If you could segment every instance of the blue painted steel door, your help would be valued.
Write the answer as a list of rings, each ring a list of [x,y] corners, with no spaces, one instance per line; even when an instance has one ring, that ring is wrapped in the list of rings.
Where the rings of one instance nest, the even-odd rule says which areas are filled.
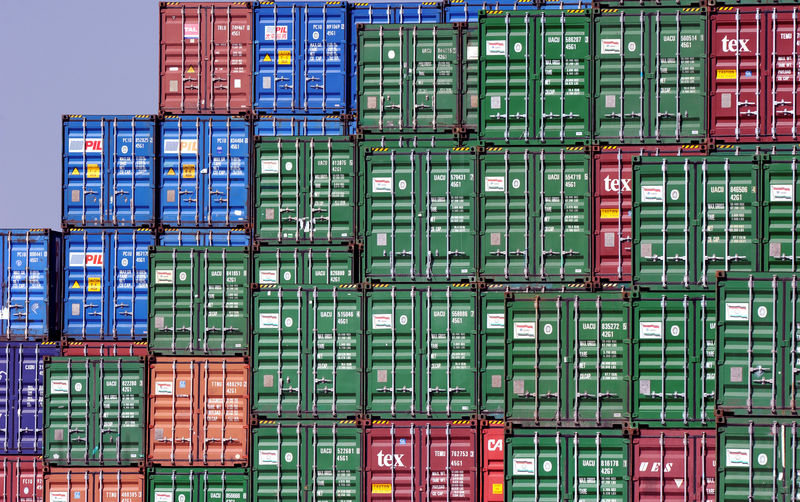
[[[452,22],[479,22],[479,11],[488,10],[537,10],[537,0],[501,1],[480,1],[458,0],[450,0],[444,7],[444,21],[449,23]]]

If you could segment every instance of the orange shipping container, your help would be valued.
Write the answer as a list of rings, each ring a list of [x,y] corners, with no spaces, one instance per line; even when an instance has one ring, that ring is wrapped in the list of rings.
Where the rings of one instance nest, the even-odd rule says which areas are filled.
[[[45,476],[45,493],[44,500],[54,502],[141,502],[145,500],[144,474],[140,468],[104,468],[83,467],[79,468],[51,468]]]
[[[169,466],[247,466],[249,450],[250,410],[249,385],[250,365],[246,358],[194,358],[190,357],[168,358],[151,359],[149,378],[148,460],[154,465]]]

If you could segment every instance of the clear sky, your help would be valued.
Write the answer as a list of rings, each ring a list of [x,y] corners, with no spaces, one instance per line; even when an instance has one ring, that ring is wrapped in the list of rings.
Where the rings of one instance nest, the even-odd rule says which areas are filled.
[[[158,2],[154,0],[0,0],[0,145],[0,227],[60,228],[61,196],[61,115],[66,114],[152,114],[157,112],[158,38]]]

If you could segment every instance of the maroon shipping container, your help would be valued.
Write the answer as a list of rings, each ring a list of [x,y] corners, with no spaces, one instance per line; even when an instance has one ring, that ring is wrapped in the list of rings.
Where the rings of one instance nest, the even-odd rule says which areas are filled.
[[[632,439],[632,488],[633,500],[640,502],[651,502],[673,500],[687,500],[709,502],[715,501],[716,459],[716,436],[714,430],[680,429],[643,429]]]
[[[710,55],[709,59],[710,97],[710,135],[712,139],[727,141],[798,141],[798,129],[798,60],[800,56],[797,45],[799,7],[786,6],[761,7],[718,7],[710,16]]]
[[[472,501],[478,499],[478,457],[477,428],[472,421],[373,421],[366,429],[366,466],[365,481],[367,501],[423,500],[431,501]]]
[[[152,464],[168,466],[247,466],[250,438],[250,405],[249,380],[251,367],[245,358],[202,358],[180,357],[176,358],[155,358],[150,361],[149,369],[148,422],[149,437],[148,446],[148,459]]]
[[[196,3],[162,2],[160,12],[160,110],[164,113],[200,113],[233,114],[250,111],[252,107],[252,66],[253,34],[252,27],[253,11],[249,2],[220,3]]]
[[[604,281],[619,282],[629,282],[631,278],[631,256],[632,234],[631,229],[632,191],[632,157],[637,156],[674,155],[699,155],[705,152],[704,145],[682,145],[680,146],[604,146],[593,154],[593,203],[592,210],[594,222],[592,260],[593,258],[592,275]]]
[[[482,502],[504,502],[505,470],[505,456],[504,449],[506,428],[504,421],[487,421],[482,424],[481,431],[482,462],[481,479]]]
[[[146,357],[148,354],[148,349],[147,342],[120,342],[98,341],[73,341],[62,339],[61,350],[62,356],[73,357],[102,357],[125,356]]]
[[[7,502],[33,502],[43,500],[43,471],[42,458],[38,456],[0,456],[0,501]]]
[[[139,468],[106,468],[83,467],[79,468],[51,468],[45,476],[45,493],[44,500],[52,502],[142,502],[146,500],[145,495],[144,475]]]

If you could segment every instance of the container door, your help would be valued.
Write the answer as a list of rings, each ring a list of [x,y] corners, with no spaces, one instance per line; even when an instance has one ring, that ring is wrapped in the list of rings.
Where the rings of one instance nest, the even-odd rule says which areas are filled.
[[[254,458],[252,477],[254,500],[266,500],[270,498],[280,500],[290,500],[297,497],[304,485],[303,473],[309,458],[305,457],[306,429],[299,423],[294,423],[262,421],[259,427],[254,431],[253,440],[254,456],[257,455],[257,462]],[[314,473],[309,470],[310,477],[314,478]]]
[[[215,6],[207,3],[205,10],[203,47],[207,79],[202,91],[207,93],[205,107],[212,113],[237,113],[243,111],[249,111],[252,107],[251,90],[253,46],[252,19],[252,10],[249,5],[239,4]]]
[[[66,269],[64,273],[64,334],[75,337],[96,339],[104,333],[105,321],[104,315],[108,312],[108,302],[112,301],[108,294],[111,288],[107,281],[104,266],[107,257],[105,251],[105,237],[102,232],[72,231],[65,238],[66,255],[65,260]]]
[[[0,300],[0,338],[7,340],[31,340],[45,338],[54,322],[50,317],[51,303],[58,303],[50,296],[53,289],[51,273],[52,264],[61,258],[50,246],[50,239],[47,234],[33,233],[29,231],[10,231],[0,237]]]
[[[258,143],[257,148],[259,170],[256,175],[255,187],[255,218],[256,232],[255,236],[258,240],[269,241],[278,244],[300,241],[300,221],[304,213],[303,205],[305,194],[301,160],[306,156],[305,145],[298,139],[286,141],[279,138],[274,141],[262,141]]]
[[[366,500],[371,502],[401,500],[414,500],[418,495],[419,486],[417,485],[419,472],[422,468],[418,450],[419,435],[414,425],[405,424],[399,425],[390,422],[377,428],[367,429],[365,451],[367,456],[366,463],[365,478]]]
[[[479,123],[479,78],[480,64],[479,59],[480,29],[477,23],[477,13],[472,24],[460,28],[460,51],[461,56],[460,63],[461,69],[459,85],[459,91],[460,113],[458,122],[461,126],[470,131],[476,131]]]
[[[204,216],[200,219],[205,223],[214,226],[244,226],[249,220],[249,137],[249,125],[247,121],[230,119],[218,120],[209,117],[207,124],[208,130],[206,148],[207,164],[201,172],[205,193],[201,196]]]
[[[255,106],[257,110],[275,113],[279,112],[288,113],[297,111],[300,106],[300,89],[297,78],[301,57],[296,51],[295,41],[299,39],[301,35],[297,22],[300,6],[284,6],[274,3],[267,5],[256,4],[255,13],[256,32],[255,37],[255,59],[256,69],[254,78]]]
[[[306,461],[302,470],[306,473],[305,486],[310,486],[316,497],[356,502],[361,500],[362,474],[362,431],[350,424],[343,421],[342,425],[335,423],[328,427],[315,424],[306,429],[306,440],[307,450],[302,458]]]
[[[208,169],[204,156],[200,154],[205,148],[205,120],[198,117],[184,119],[180,118],[167,119],[161,122],[162,148],[160,162],[160,222],[165,225],[197,225],[205,221],[200,202],[204,194],[201,188],[201,173]]]
[[[355,239],[355,224],[356,218],[355,209],[357,197],[357,183],[355,165],[355,153],[353,143],[342,139],[335,141],[331,139],[319,141],[312,138],[308,143],[307,160],[304,173],[308,182],[306,190],[308,199],[302,221],[298,222],[304,240],[309,243],[328,243],[349,241]]]
[[[161,18],[160,41],[161,46],[160,57],[161,78],[160,87],[160,110],[170,113],[198,112],[205,107],[204,95],[207,84],[204,77],[206,69],[203,64],[203,55],[205,51],[202,47],[201,40],[205,40],[209,37],[201,12],[203,8],[200,4],[161,8]]]
[[[17,352],[11,344],[5,344],[0,350],[0,438],[3,454],[12,451],[15,446],[13,423],[12,403],[14,403],[14,393],[16,389],[14,372],[17,358]]]
[[[8,502],[32,502],[44,500],[44,488],[43,469],[41,457],[6,457],[0,460],[0,493]]]
[[[504,496],[506,483],[505,476],[505,430],[501,421],[491,421],[488,427],[482,427],[481,442],[482,440],[481,471],[482,501],[489,502],[504,502]]]
[[[105,469],[93,474],[95,485],[93,502],[99,502],[109,500],[117,500],[121,502],[141,502],[146,500],[145,493],[145,477],[134,469],[116,469]]]
[[[208,465],[226,466],[237,465],[247,465],[250,439],[250,404],[248,387],[250,367],[244,364],[225,361],[219,362],[199,361],[195,360],[191,363],[198,375],[196,397],[194,404],[198,419],[198,427],[190,431],[198,438],[194,458]]]
[[[349,98],[349,110],[358,110],[358,103],[359,77],[361,73],[359,69],[359,60],[358,56],[360,43],[363,31],[358,29],[359,24],[369,25],[378,24],[386,24],[394,22],[394,13],[390,4],[376,4],[366,3],[356,4],[350,3],[348,7],[349,30],[348,51],[350,59],[348,88]]]
[[[198,256],[195,252],[183,252],[178,248],[172,248],[165,252],[152,253],[151,263],[153,282],[149,292],[149,347],[155,351],[176,354],[193,346],[194,333],[193,331],[196,305],[194,296],[196,277],[195,270],[199,269]]]
[[[148,322],[149,248],[155,245],[154,235],[148,231],[114,231],[107,234],[108,261],[114,264],[114,268],[107,271],[107,283],[111,285],[108,320],[104,332],[115,340],[146,340]]]
[[[762,192],[760,198],[765,208],[762,212],[762,226],[764,237],[764,244],[762,248],[763,271],[778,273],[797,273],[800,259],[800,208],[797,195],[800,184],[798,177],[798,161],[797,154],[791,155],[774,155],[763,160],[761,164],[763,176]]]
[[[149,437],[148,442],[148,461],[158,465],[184,465],[197,460],[196,446],[202,425],[198,420],[194,403],[198,396],[198,391],[194,383],[199,376],[199,370],[195,364],[171,360],[164,362],[154,362],[149,365],[148,420]]]
[[[406,55],[409,67],[405,79],[409,86],[405,106],[405,111],[399,129],[418,131],[422,130],[441,131],[460,127],[459,118],[459,82],[460,66],[462,58],[459,31],[451,25],[417,25],[407,28]]]
[[[107,125],[110,129],[109,137],[114,140],[109,149],[113,147],[112,157],[108,171],[109,199],[110,203],[105,219],[116,225],[129,225],[152,224],[155,220],[155,128],[154,121],[147,116],[129,118],[115,118]]]
[[[67,224],[78,225],[97,225],[106,223],[105,200],[116,196],[105,192],[109,188],[104,182],[106,178],[105,168],[107,155],[114,153],[106,150],[109,144],[104,119],[88,119],[84,117],[66,119],[63,125],[63,170],[64,189],[62,218]]]
[[[306,275],[305,282],[311,284],[337,284],[341,286],[352,284],[360,275],[358,270],[356,269],[354,253],[349,250],[333,248],[323,250],[309,250],[306,254],[307,258]]]
[[[419,465],[414,467],[419,476],[418,491],[428,494],[428,499],[435,502],[446,501],[473,501],[479,492],[478,485],[478,447],[476,428],[447,424],[433,426],[429,423],[417,427],[419,451]]]
[[[302,36],[297,38],[298,48],[300,89],[302,90],[302,112],[330,113],[343,112],[347,109],[349,99],[346,94],[347,82],[347,40],[346,36],[347,24],[346,5],[341,3],[333,3],[316,6],[312,4],[301,7],[300,18],[302,22]]]
[[[17,389],[15,395],[19,408],[15,418],[12,414],[10,420],[16,420],[16,442],[10,447],[21,454],[41,454],[43,437],[43,421],[45,385],[44,380],[44,357],[51,357],[60,355],[60,350],[56,342],[48,342],[43,345],[35,344],[20,344],[18,351],[16,373],[11,373],[16,382]]]
[[[305,283],[304,277],[306,257],[310,254],[302,252],[297,248],[291,249],[284,249],[277,247],[264,247],[254,254],[254,277],[261,289],[274,288],[276,284],[285,285],[293,285]]]
[[[198,478],[196,483],[197,489],[193,500],[247,501],[249,494],[249,477],[242,470],[220,469],[203,474],[201,479],[198,473]]]
[[[95,407],[95,390],[93,385],[94,371],[90,361],[83,358],[55,358],[47,367],[45,373],[46,396],[47,400],[44,428],[45,432],[45,448],[44,455],[47,460],[59,464],[70,464],[87,465],[92,460],[96,460],[96,451],[89,449],[96,432],[93,427],[92,414]]]
[[[98,398],[95,404],[96,408],[93,412],[97,418],[97,425],[92,450],[97,452],[98,461],[115,465],[135,464],[144,461],[144,433],[146,421],[144,391],[144,363],[128,358],[112,358],[99,361],[95,364],[96,371],[95,394]]]
[[[627,282],[631,281],[631,252],[632,234],[631,225],[632,203],[632,183],[631,154],[624,154],[618,147],[615,152],[601,153],[596,156],[593,162],[593,216],[594,220],[593,239],[593,275],[598,276],[610,281]]]
[[[774,9],[765,11],[770,33],[767,42],[770,50],[765,54],[770,70],[767,79],[764,96],[768,97],[766,111],[769,116],[769,126],[766,131],[772,140],[797,141],[798,135],[798,82],[797,68],[799,55],[797,44],[798,18],[800,10],[796,7],[789,9],[788,5],[779,12]]]
[[[503,418],[505,414],[504,389],[506,376],[505,363],[505,352],[506,342],[505,331],[506,323],[505,292],[501,290],[489,291],[481,294],[480,333],[480,387],[481,391],[480,402],[481,412],[497,418]]]
[[[396,26],[386,27],[381,25],[373,26],[365,25],[358,33],[358,40],[360,56],[358,63],[358,122],[360,126],[372,131],[382,132],[402,129],[405,112],[409,111],[410,101],[406,95],[405,82],[407,43],[406,31],[410,28]]]
[[[721,428],[719,432],[719,462],[717,475],[718,487],[716,494],[717,500],[724,501],[740,500],[744,498],[755,500],[790,499],[798,495],[797,484],[798,444],[800,433],[796,419],[779,424],[746,422],[739,425]]]
[[[242,252],[232,252],[225,249],[206,248],[192,252],[196,255],[197,266],[196,271],[197,277],[194,291],[195,311],[199,314],[193,321],[193,338],[189,352],[228,354],[246,353],[249,346],[249,289],[250,285],[248,255]]]

